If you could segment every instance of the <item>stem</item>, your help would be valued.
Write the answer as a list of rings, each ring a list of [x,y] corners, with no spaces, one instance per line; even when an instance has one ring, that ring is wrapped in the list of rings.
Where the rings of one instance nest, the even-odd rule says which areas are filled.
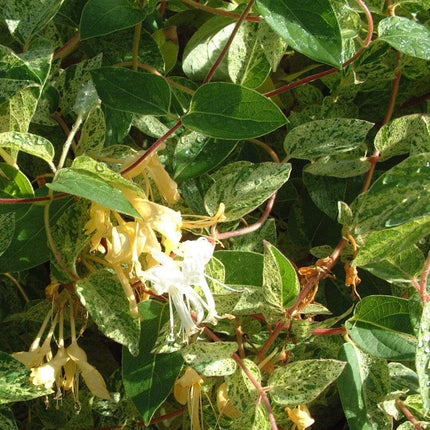
[[[422,426],[421,425],[418,421],[412,414],[401,399],[396,399],[396,404],[402,412],[407,419],[414,425],[416,430],[423,430]]]
[[[252,383],[257,389],[267,411],[270,424],[272,430],[279,430],[271,407],[270,402],[264,390],[259,382],[255,378],[253,374],[251,373],[237,353],[233,353],[232,357],[242,369]],[[212,332],[209,328],[205,327],[204,329],[206,334],[213,340],[216,342],[218,342],[222,340]]]
[[[142,25],[142,21],[135,26],[135,27],[133,43],[132,64],[133,70],[137,71],[138,67],[138,63],[139,45],[141,35]]]
[[[15,199],[11,198],[1,198],[0,200],[0,204],[16,204],[33,203],[37,203],[46,201],[55,200],[68,197],[70,195],[66,193],[59,193],[52,197],[52,200],[50,196],[42,197],[20,198]]]
[[[52,115],[53,119],[54,119],[58,122],[66,136],[67,136],[70,134],[70,130],[68,126],[64,120],[59,112],[54,112]],[[73,140],[72,147],[74,151],[76,151],[77,145],[74,139]]]
[[[277,321],[276,326],[263,346],[260,350],[258,354],[260,356],[264,356],[268,351],[277,338],[281,332],[285,327],[285,324]]]
[[[74,138],[79,128],[83,121],[84,117],[82,113],[79,113],[75,122],[73,125],[71,130],[63,147],[63,149],[59,162],[57,166],[57,170],[60,170],[63,166],[66,160],[67,155]]]
[[[348,332],[347,331],[344,327],[341,327],[337,328],[319,329],[315,329],[312,333],[312,334],[317,335],[344,335]]]
[[[189,6],[203,10],[204,10],[213,14],[220,15],[228,17],[235,19],[240,19],[241,15],[240,15],[236,13],[223,10],[210,7],[192,0],[183,0],[181,1]],[[261,20],[258,16],[250,16],[245,18],[247,21],[258,22]]]
[[[234,28],[227,42],[222,51],[218,57],[216,61],[210,70],[206,78],[203,83],[203,84],[207,83],[211,80],[215,73],[217,69],[220,65],[228,51],[241,25],[250,11],[252,7],[256,0],[250,0],[247,6],[236,23]]]
[[[137,160],[132,164],[125,169],[121,171],[121,174],[125,174],[128,173],[139,166],[150,156],[173,134],[182,126],[182,120],[179,120],[173,128],[172,128],[160,138]]]
[[[429,257],[427,257],[421,277],[420,284],[420,289],[419,291],[424,303],[430,301],[430,296],[427,292],[427,287],[428,279],[430,272],[430,252],[428,256]]]
[[[30,302],[29,301],[29,299],[25,292],[23,288],[19,283],[13,276],[8,273],[3,273],[3,275],[12,281],[19,291],[23,297],[26,303]]]
[[[54,54],[53,58],[54,60],[59,58],[63,59],[69,55],[77,49],[80,43],[80,33],[77,33],[74,37],[69,40],[63,47],[57,50]]]
[[[337,67],[335,67],[322,72],[312,75],[300,80],[290,84],[281,87],[269,92],[264,95],[269,98],[294,88],[316,80],[328,75],[335,73],[339,70]],[[373,18],[371,13],[366,4],[361,0],[356,0],[359,5],[363,10],[366,16],[368,22],[368,26],[367,35],[362,47],[360,49],[355,55],[344,63],[340,68],[343,68],[355,61],[359,56],[361,56],[365,49],[371,42],[374,27]]]

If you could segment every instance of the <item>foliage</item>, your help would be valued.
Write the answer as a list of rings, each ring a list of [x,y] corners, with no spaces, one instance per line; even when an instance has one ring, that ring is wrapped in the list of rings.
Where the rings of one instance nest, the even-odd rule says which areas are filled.
[[[319,428],[381,429],[430,428],[430,119],[429,114],[430,8],[429,0],[370,1],[354,0],[168,0],[6,0],[0,11],[0,327],[0,427],[6,429],[31,428],[95,429],[124,427],[236,429]]]

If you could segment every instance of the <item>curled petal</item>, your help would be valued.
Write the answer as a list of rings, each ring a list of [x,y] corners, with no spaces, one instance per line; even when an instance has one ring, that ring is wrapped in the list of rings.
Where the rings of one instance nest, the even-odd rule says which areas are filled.
[[[219,387],[217,391],[217,406],[220,414],[228,417],[233,419],[238,417],[242,415],[241,412],[236,409],[233,405],[229,397],[227,387],[227,385],[224,381]]]
[[[290,418],[296,426],[298,430],[304,430],[314,424],[315,420],[311,416],[309,410],[306,405],[300,405],[293,409],[293,410],[288,407],[287,406],[286,410]]]

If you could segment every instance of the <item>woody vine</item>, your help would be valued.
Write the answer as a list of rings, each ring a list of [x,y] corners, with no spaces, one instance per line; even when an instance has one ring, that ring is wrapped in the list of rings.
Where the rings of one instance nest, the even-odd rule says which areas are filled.
[[[429,250],[430,132],[428,112],[430,41],[428,2],[363,0],[273,1],[162,1],[102,0],[50,2],[8,0],[0,16],[2,28],[0,74],[0,212],[1,221],[0,254],[1,287],[0,418],[3,428],[44,428],[105,429],[134,427],[291,429],[324,428],[424,429],[430,426],[430,339]]]

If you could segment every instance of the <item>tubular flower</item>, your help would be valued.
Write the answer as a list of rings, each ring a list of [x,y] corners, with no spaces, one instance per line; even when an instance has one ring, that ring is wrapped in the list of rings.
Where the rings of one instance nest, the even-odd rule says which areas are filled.
[[[95,232],[91,240],[91,252],[96,250],[105,253],[105,249],[100,243],[102,238],[108,236],[112,226],[110,219],[110,209],[103,206],[97,203],[92,202],[90,210],[90,215],[91,217],[85,226],[87,236],[94,232]]]
[[[308,407],[305,405],[300,405],[292,410],[288,407],[286,409],[290,419],[292,420],[294,424],[290,430],[304,430],[314,424],[315,420],[311,416]]]
[[[176,400],[183,405],[187,404],[189,415],[191,419],[191,428],[194,430],[201,430],[203,427],[203,419],[201,411],[202,400],[201,396],[202,386],[204,381],[196,371],[190,367],[187,367],[184,375],[175,382],[173,392]]]
[[[221,415],[234,419],[242,415],[241,412],[236,409],[233,405],[229,397],[227,387],[227,385],[224,381],[219,387],[217,391],[217,406],[219,411]]]
[[[60,347],[54,357],[46,363],[40,366],[31,369],[30,380],[34,385],[42,385],[49,389],[53,387],[54,383],[57,383],[57,386],[60,385],[59,382],[61,375],[62,367],[68,362],[69,358],[66,353],[64,347]]]
[[[141,173],[145,174],[149,172],[163,198],[170,204],[176,203],[180,198],[176,182],[171,178],[160,161],[157,153],[152,153],[135,168],[124,174],[123,176],[130,179]],[[125,170],[144,155],[145,151],[140,151],[133,155],[126,160],[124,164],[123,170]]]
[[[188,241],[181,244],[177,249],[178,255],[183,257],[182,261],[174,260],[158,250],[152,253],[153,258],[160,263],[142,273],[143,280],[151,282],[153,291],[158,295],[169,293],[171,336],[175,337],[174,328],[173,305],[181,321],[181,330],[188,336],[197,330],[200,323],[204,321],[215,323],[217,315],[213,297],[204,276],[205,265],[211,258],[213,251],[213,247],[207,239],[201,238],[195,241]],[[200,287],[205,297],[200,296],[193,287]],[[205,309],[208,313],[205,318]],[[192,316],[194,312],[195,322]]]

